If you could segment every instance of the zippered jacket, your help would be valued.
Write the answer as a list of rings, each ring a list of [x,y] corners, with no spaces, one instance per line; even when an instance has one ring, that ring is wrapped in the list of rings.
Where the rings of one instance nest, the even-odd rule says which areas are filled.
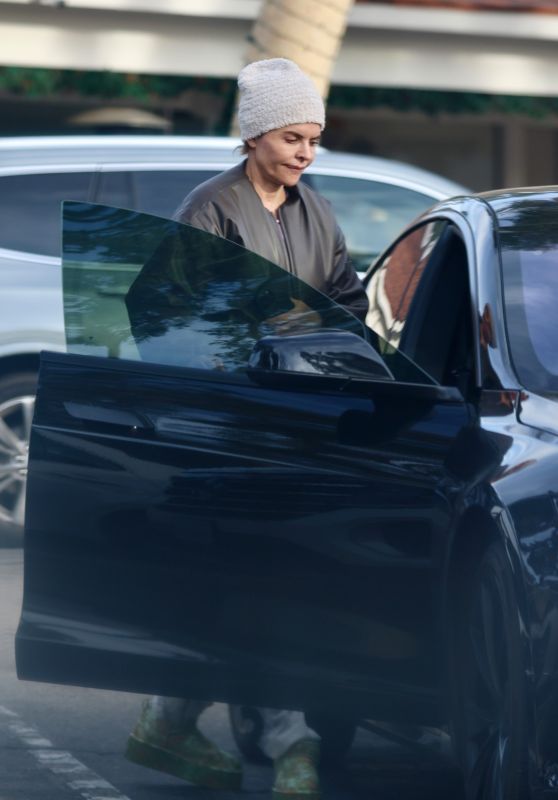
[[[344,307],[364,322],[368,308],[367,296],[349,257],[343,234],[336,221],[329,202],[303,183],[287,189],[287,201],[280,207],[277,218],[265,208],[245,173],[245,161],[197,186],[186,198],[175,214],[176,220],[204,230],[234,242],[279,265]]]

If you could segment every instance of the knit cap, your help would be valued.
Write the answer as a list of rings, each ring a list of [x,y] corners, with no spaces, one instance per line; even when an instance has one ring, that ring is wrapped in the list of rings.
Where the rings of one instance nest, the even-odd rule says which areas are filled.
[[[238,76],[239,98],[238,119],[242,141],[255,138],[267,132],[293,124],[317,123],[323,131],[325,124],[325,110],[323,101],[314,83],[293,61],[282,58],[275,58],[252,62],[242,69]]]

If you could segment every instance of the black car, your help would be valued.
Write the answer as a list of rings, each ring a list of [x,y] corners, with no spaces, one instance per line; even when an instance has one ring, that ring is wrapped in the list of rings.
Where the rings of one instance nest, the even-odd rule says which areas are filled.
[[[31,445],[25,547],[25,592],[17,643],[18,672],[25,679],[305,710],[313,720],[326,716],[344,728],[365,718],[449,727],[470,800],[552,797],[558,783],[558,331],[554,315],[558,296],[558,188],[485,194],[443,202],[421,217],[387,250],[366,277],[370,301],[368,326],[291,274],[234,244],[176,222],[104,206],[68,202],[64,215],[64,293],[68,353],[43,353]]]

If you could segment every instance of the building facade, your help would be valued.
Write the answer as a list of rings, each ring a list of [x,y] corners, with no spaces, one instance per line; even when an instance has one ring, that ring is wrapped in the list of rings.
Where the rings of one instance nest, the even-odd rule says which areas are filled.
[[[479,190],[500,186],[558,183],[558,0],[355,0],[333,77],[325,142],[329,146],[397,158],[432,169]],[[29,131],[79,130],[84,111],[128,105],[166,121],[161,130],[222,132],[230,115],[236,74],[243,65],[247,39],[262,0],[0,0],[0,134]],[[71,82],[71,75],[90,75],[93,86],[97,75],[100,90],[84,94],[82,81]],[[44,77],[45,91],[26,89],[25,76],[36,79],[38,70]],[[120,94],[103,89],[112,81],[125,87]]]

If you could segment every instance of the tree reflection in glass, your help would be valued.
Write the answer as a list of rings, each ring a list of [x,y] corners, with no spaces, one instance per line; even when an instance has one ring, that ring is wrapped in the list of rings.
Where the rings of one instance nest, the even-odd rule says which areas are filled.
[[[125,210],[79,203],[64,203],[63,267],[66,329],[68,347],[71,351],[139,359],[156,363],[212,369],[232,370],[245,368],[255,344],[264,335],[314,331],[324,328],[348,330],[364,338],[366,329],[357,318],[280,267],[233,243],[187,225]]]

